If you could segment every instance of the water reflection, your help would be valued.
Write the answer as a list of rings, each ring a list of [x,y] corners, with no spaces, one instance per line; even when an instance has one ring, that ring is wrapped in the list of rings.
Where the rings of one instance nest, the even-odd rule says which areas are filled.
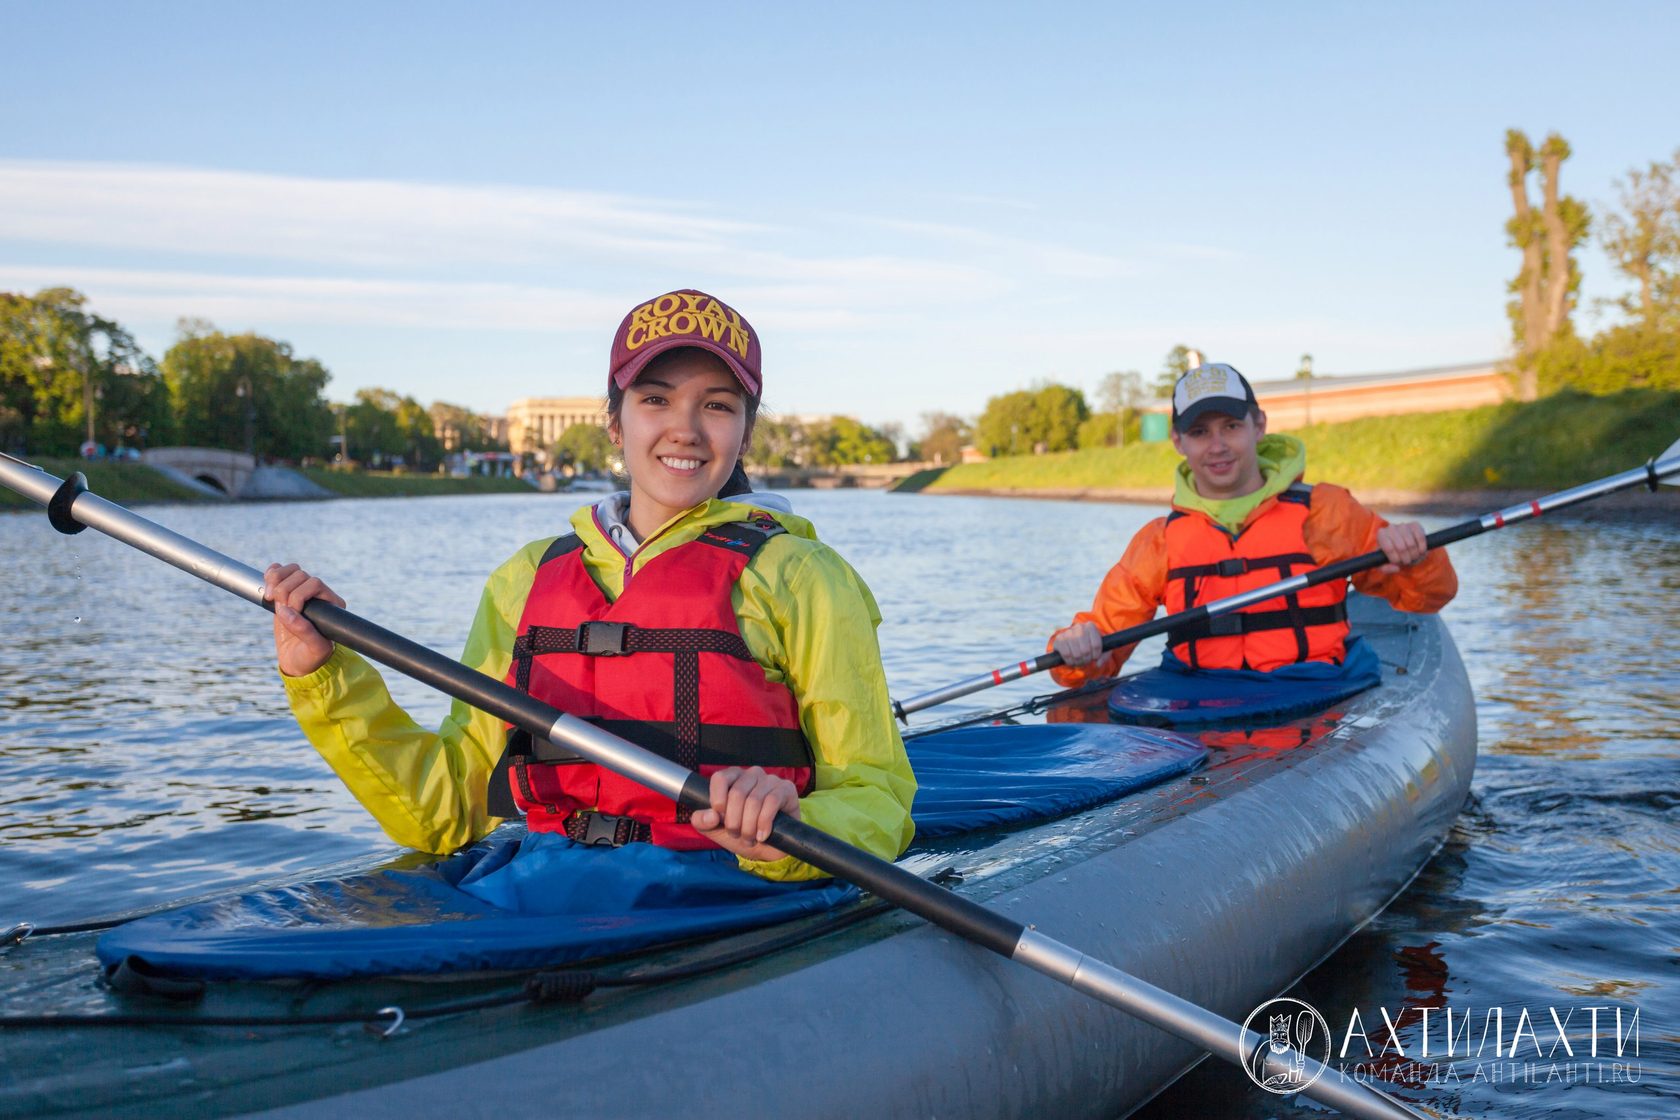
[[[1621,520],[1529,524],[1454,545],[1463,593],[1445,612],[1476,688],[1483,747],[1472,798],[1443,850],[1401,899],[1302,984],[1303,997],[1322,1009],[1408,1008],[1404,1038],[1424,1005],[1522,1006],[1591,999],[1638,1003],[1650,1018],[1643,1098],[1609,1087],[1418,1089],[1412,1099],[1460,1114],[1495,1116],[1674,1114],[1680,1071],[1670,1009],[1678,1004],[1671,952],[1680,939],[1679,759],[1672,730],[1680,716],[1680,642],[1672,619],[1680,594],[1680,524]],[[297,732],[283,703],[261,612],[93,532],[63,539],[38,514],[0,519],[0,920],[64,921],[194,897],[396,852]],[[833,492],[796,493],[796,505],[860,569],[882,605],[881,641],[894,695],[901,697],[1042,651],[1046,634],[1084,606],[1133,531],[1158,511],[1139,507]],[[150,507],[146,515],[253,565],[292,558],[324,573],[358,612],[452,655],[460,648],[487,571],[526,541],[558,532],[571,507],[563,496],[338,502],[294,507]],[[1267,1117],[1284,1105],[1256,1100],[1239,1071],[1229,1087],[1207,1066],[1145,1113],[1149,1120],[1188,1115]],[[392,689],[421,722],[438,722],[448,702],[400,678]],[[969,699],[973,711],[1051,691],[1042,675]],[[1158,638],[1135,655],[1145,663],[1160,656]]]

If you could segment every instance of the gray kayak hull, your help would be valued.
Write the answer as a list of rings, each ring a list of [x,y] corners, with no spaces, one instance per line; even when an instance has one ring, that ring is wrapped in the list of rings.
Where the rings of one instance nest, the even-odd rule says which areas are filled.
[[[508,1053],[384,1084],[298,1103],[263,1113],[273,1117],[507,1117],[543,1104],[595,1119],[714,1107],[747,1116],[1121,1116],[1141,1105],[1201,1057],[1193,1047],[1018,965],[898,914],[728,973],[583,1005],[575,1032],[549,1042],[508,1022]],[[1074,947],[1238,1022],[1323,960],[1399,893],[1443,842],[1468,793],[1477,748],[1473,696],[1452,640],[1437,618],[1402,616],[1368,600],[1355,600],[1355,622],[1384,659],[1384,685],[1318,718],[1290,724],[1311,742],[1292,748],[1227,732],[1203,736],[1224,756],[1208,769],[1067,820],[977,847],[957,845],[939,856],[969,874],[960,890]]]

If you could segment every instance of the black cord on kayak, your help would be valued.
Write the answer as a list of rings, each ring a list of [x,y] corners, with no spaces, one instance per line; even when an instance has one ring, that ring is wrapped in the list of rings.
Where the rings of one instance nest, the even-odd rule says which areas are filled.
[[[0,952],[31,938],[103,930],[126,924],[132,918],[124,917],[50,926],[37,926],[28,922],[19,922],[0,931]]]
[[[902,734],[903,741],[908,744],[919,738],[981,724],[1009,721],[1015,716],[1036,714],[1065,701],[1099,693],[1112,688],[1120,677],[1105,677],[1055,693],[1040,695],[1004,708],[959,719]]]

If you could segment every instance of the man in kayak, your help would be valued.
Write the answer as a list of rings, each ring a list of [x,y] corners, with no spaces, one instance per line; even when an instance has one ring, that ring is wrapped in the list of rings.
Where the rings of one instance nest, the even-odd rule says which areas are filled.
[[[1266,585],[1345,558],[1381,549],[1390,563],[1352,577],[1354,586],[1407,612],[1439,611],[1457,592],[1457,578],[1445,550],[1427,551],[1426,534],[1415,521],[1392,525],[1360,504],[1344,488],[1326,483],[1302,485],[1307,455],[1300,439],[1266,433],[1266,419],[1247,380],[1231,365],[1211,362],[1186,372],[1174,386],[1171,440],[1185,460],[1178,466],[1172,512],[1143,526],[1102,582],[1091,607],[1052,635],[1048,644],[1067,664],[1052,669],[1052,676],[1066,688],[1116,674],[1134,647],[1119,647],[1103,655],[1100,636],[1148,621],[1161,606],[1172,614]],[[1334,581],[1169,632],[1167,662],[1174,669],[1269,671],[1316,662],[1333,675],[1347,660],[1346,581]]]
[[[509,729],[459,700],[437,733],[420,727],[395,704],[372,665],[327,640],[297,611],[315,595],[343,604],[320,580],[290,564],[266,572],[279,663],[292,708],[308,737],[393,840],[441,854],[483,837],[503,818],[523,813],[530,831],[507,866],[478,875],[462,887],[508,908],[554,910],[565,891],[599,890],[582,870],[617,848],[634,847],[616,866],[659,864],[647,881],[668,902],[677,880],[698,872],[786,882],[822,874],[765,842],[776,815],[786,813],[885,859],[896,858],[910,841],[914,778],[893,719],[875,634],[879,608],[858,574],[782,503],[756,500],[739,468],[759,408],[762,374],[759,339],[741,314],[705,293],[680,289],[640,304],[623,319],[613,340],[607,388],[607,431],[622,453],[631,488],[573,514],[568,532],[527,544],[489,576],[462,659],[473,668],[689,766],[710,779],[712,806],[692,813],[647,787]]]

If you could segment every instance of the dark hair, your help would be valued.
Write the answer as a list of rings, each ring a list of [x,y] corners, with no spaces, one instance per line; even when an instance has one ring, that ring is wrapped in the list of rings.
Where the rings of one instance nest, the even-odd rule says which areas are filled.
[[[738,457],[732,474],[718,493],[717,498],[722,499],[728,499],[738,495],[752,492],[752,486]]]
[[[752,488],[738,456],[732,473],[716,496],[721,499],[751,492]],[[626,391],[609,378],[606,397],[606,410],[609,426],[620,423],[621,414]],[[750,441],[760,406],[760,398],[746,392],[742,385],[741,392],[746,418],[746,437]],[[698,349],[691,347],[680,347],[656,356],[643,368],[638,377],[658,367],[668,359],[686,350]],[[728,368],[721,360],[717,359],[720,366]]]

